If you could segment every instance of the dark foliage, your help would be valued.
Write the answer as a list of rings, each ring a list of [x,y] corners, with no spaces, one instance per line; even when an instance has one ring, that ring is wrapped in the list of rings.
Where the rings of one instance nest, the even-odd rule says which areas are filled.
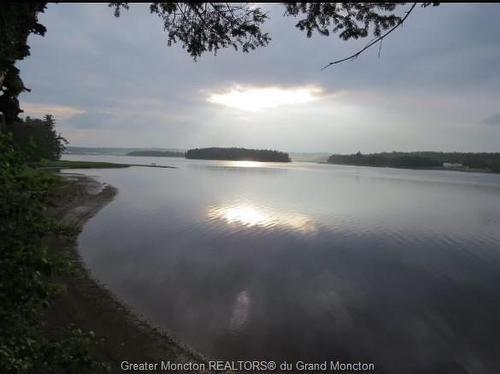
[[[277,162],[290,162],[289,156],[287,153],[271,150],[262,150],[239,148],[218,148],[215,147],[211,148],[199,148],[188,150],[186,153],[186,158],[191,159],[227,160],[250,161]]]
[[[402,16],[396,14],[397,9],[408,3],[385,3],[381,2],[375,3],[358,2],[354,3],[348,2],[341,3],[329,2],[302,2],[300,3],[285,3],[286,9],[286,14],[297,17],[303,16],[295,26],[300,29],[307,32],[307,36],[311,37],[314,31],[322,35],[328,36],[332,33],[337,33],[340,38],[344,40],[363,38],[371,34],[375,37],[380,37],[383,31],[392,28],[402,21]],[[435,6],[440,3],[422,3],[421,5],[425,7],[431,4]]]
[[[420,156],[408,154],[392,153],[368,154],[364,155],[358,152],[357,154],[347,155],[333,155],[329,157],[328,162],[330,163],[363,166],[391,167],[414,168],[437,167],[443,164],[428,158]]]
[[[484,152],[480,153],[441,152],[440,152],[416,152],[415,154],[421,155],[438,161],[441,163],[456,163],[472,169],[483,169],[496,172],[500,172],[500,153],[488,153]]]
[[[316,2],[312,3],[286,3],[287,14],[294,16],[304,15],[296,25],[296,27],[307,32],[307,36],[311,37],[314,31],[326,36],[338,32],[341,39],[348,40],[352,38],[357,39],[361,37],[368,37],[371,28],[374,36],[380,36],[382,31],[394,26],[402,19],[400,17],[392,13],[398,6],[406,3],[327,3]]]
[[[3,115],[7,123],[14,122],[21,111],[19,107],[18,96],[21,92],[28,90],[24,85],[19,75],[20,71],[14,65],[17,60],[21,60],[30,54],[29,47],[27,44],[28,35],[32,33],[43,36],[46,32],[46,28],[38,22],[38,13],[43,12],[46,7],[46,3],[25,3],[13,2],[9,3],[3,2],[0,5],[0,111]]]
[[[11,124],[7,125],[7,132],[12,138],[13,144],[16,150],[25,155],[26,159],[31,162],[38,161],[42,159],[53,160],[59,159],[67,143],[66,139],[56,132],[55,127],[55,118],[51,115],[47,114],[43,119],[34,119],[27,117]]]
[[[461,164],[464,168],[481,169],[488,171],[500,172],[500,153],[460,153],[430,152],[411,152],[407,153],[399,152],[368,154],[361,154],[359,151],[357,154],[345,155],[333,155],[328,159],[328,163],[364,166],[390,167],[411,168],[421,168],[442,167],[444,163]]]
[[[90,353],[94,341],[91,333],[85,333],[75,328],[70,329],[64,339],[51,340],[42,333],[42,314],[57,290],[51,277],[70,265],[64,257],[50,257],[42,240],[49,234],[58,235],[63,234],[65,230],[47,218],[46,210],[51,200],[51,192],[59,181],[55,176],[27,167],[23,159],[6,136],[0,134],[0,306],[0,373],[94,373],[104,368],[92,360]]]
[[[338,33],[339,37],[344,40],[363,38],[372,34],[374,38],[362,48],[350,55],[336,60],[325,65],[322,70],[334,65],[355,59],[374,45],[379,44],[379,57],[382,40],[403,24],[410,15],[418,3],[413,3],[398,15],[395,9],[408,3],[286,3],[287,14],[297,17],[301,15],[305,16],[295,25],[301,30],[307,30],[307,36],[311,37],[314,31],[326,36],[330,36],[330,27],[332,33]],[[431,5],[436,6],[440,3],[428,3],[421,3],[422,8]]]
[[[262,32],[260,27],[268,17],[261,10],[244,3],[239,4],[217,3],[179,3],[153,2],[150,6],[150,12],[159,16],[162,20],[168,37],[167,41],[169,46],[179,41],[184,49],[195,59],[207,51],[216,53],[220,48],[232,47],[236,50],[240,47],[244,53],[259,47],[267,45],[271,39],[268,34]],[[114,2],[109,5],[115,8],[115,16],[119,17],[121,9],[128,9],[127,3]]]

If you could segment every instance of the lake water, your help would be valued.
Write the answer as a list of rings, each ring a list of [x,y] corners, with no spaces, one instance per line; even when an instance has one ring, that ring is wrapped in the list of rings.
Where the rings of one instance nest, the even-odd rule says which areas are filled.
[[[66,155],[65,159],[98,160],[178,166],[174,169],[134,167],[125,169],[79,170],[119,189],[115,199],[88,222],[79,238],[79,252],[92,275],[103,283],[136,313],[212,358],[241,360],[248,359],[366,362],[374,362],[378,373],[500,373],[500,175],[446,171],[425,171],[296,163],[289,164],[187,160],[171,158]]]

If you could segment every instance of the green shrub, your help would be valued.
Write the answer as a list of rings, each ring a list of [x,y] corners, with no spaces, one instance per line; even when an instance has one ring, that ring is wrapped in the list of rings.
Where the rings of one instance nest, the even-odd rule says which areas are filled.
[[[49,338],[42,333],[42,315],[55,293],[56,288],[51,280],[53,275],[60,270],[60,261],[49,260],[42,239],[51,233],[62,233],[61,228],[48,218],[47,211],[50,201],[50,194],[59,181],[57,177],[49,173],[35,170],[27,166],[21,154],[14,149],[9,138],[0,134],[0,373],[93,373],[105,368],[91,359],[92,336],[74,328],[68,331],[68,336],[58,341]]]

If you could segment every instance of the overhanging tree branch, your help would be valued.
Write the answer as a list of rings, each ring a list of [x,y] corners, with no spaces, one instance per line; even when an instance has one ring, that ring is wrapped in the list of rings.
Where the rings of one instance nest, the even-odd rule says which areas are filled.
[[[411,13],[414,9],[418,3],[413,3],[409,10],[408,10],[403,18],[393,27],[379,37],[376,38],[369,43],[364,47],[357,52],[345,58],[340,59],[329,63],[320,69],[322,71],[331,66],[347,61],[355,59],[365,51],[377,43],[381,41],[390,34],[396,29],[401,26]]]

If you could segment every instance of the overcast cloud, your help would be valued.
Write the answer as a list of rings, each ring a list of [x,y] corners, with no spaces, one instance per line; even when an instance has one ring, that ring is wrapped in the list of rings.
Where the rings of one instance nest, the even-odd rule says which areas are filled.
[[[265,6],[271,16],[265,26],[272,38],[270,45],[247,54],[230,50],[220,51],[217,56],[204,55],[196,63],[178,44],[168,48],[160,20],[149,14],[147,5],[134,5],[119,18],[115,18],[111,9],[101,4],[51,4],[41,18],[48,31],[45,37],[29,37],[32,55],[19,64],[25,83],[33,91],[22,95],[21,102],[26,114],[34,116],[48,112],[56,115],[59,131],[75,145],[184,148],[208,146],[239,146],[297,151],[323,151],[335,153],[405,150],[480,151],[500,151],[500,5],[458,5],[444,4],[438,7],[418,8],[401,28],[384,41],[379,59],[376,47],[353,61],[320,72],[327,62],[350,54],[367,41],[345,42],[335,36],[327,37],[316,35],[309,39],[293,26],[297,20],[282,16],[284,9],[281,5]]]

